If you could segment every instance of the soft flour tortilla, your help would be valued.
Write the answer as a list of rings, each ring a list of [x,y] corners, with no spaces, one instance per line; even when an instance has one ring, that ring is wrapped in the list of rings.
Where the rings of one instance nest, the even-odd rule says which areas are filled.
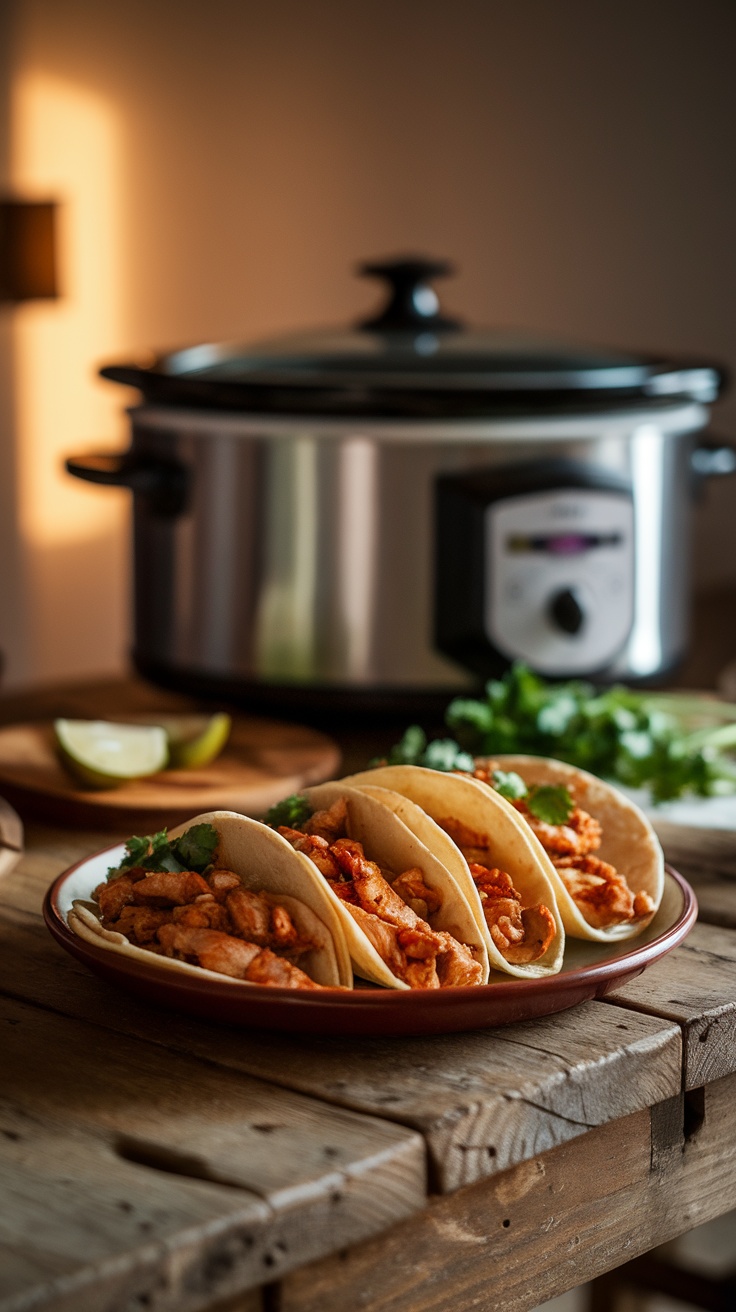
[[[655,909],[649,916],[607,928],[595,928],[589,924],[570,895],[547,853],[533,834],[554,887],[566,931],[572,937],[608,942],[634,938],[651,922],[661,902],[664,886],[664,858],[661,845],[650,822],[640,809],[613,786],[583,770],[555,760],[530,756],[502,755],[492,758],[504,771],[515,771],[528,784],[562,785],[569,789],[577,805],[597,819],[602,825],[601,845],[593,854],[612,865],[624,876],[633,893],[647,892],[653,900]],[[480,784],[485,790],[493,791],[488,784]]]
[[[383,801],[430,848],[450,872],[468,904],[483,935],[492,968],[519,978],[538,978],[559,972],[563,961],[565,934],[554,887],[538,854],[539,844],[516,811],[491,789],[470,778],[417,766],[397,765],[376,768],[348,777],[345,782]],[[457,845],[437,822],[453,817],[478,834],[487,835],[491,863],[509,874],[527,906],[546,905],[555,918],[557,932],[545,954],[536,961],[525,964],[510,963],[501,954],[492,939],[486,923],[480,898],[465,858]]]
[[[292,848],[282,836],[259,822],[231,811],[215,811],[199,815],[170,831],[169,837],[176,838],[197,824],[210,824],[218,831],[217,865],[237,873],[246,889],[264,894],[287,909],[299,931],[317,943],[319,947],[300,958],[299,967],[318,984],[329,987],[352,987],[353,979],[349,953],[340,917],[335,910],[332,897],[310,861]],[[75,900],[67,917],[68,927],[87,941],[150,964],[154,961],[165,968],[197,977],[205,976],[239,986],[247,982],[168,957],[131,944],[122,934],[102,928],[99,918],[99,909],[92,900]],[[93,888],[89,888],[88,898],[92,898]]]
[[[397,875],[413,867],[420,868],[427,886],[442,893],[442,905],[427,919],[432,929],[446,932],[470,948],[473,956],[482,966],[482,984],[488,981],[489,961],[484,936],[470,907],[452,875],[438,858],[400,818],[378,800],[355,788],[345,786],[342,782],[333,782],[305,789],[304,793],[315,811],[327,809],[342,796],[347,800],[347,834],[363,845],[366,857]],[[372,982],[396,989],[409,989],[408,985],[393,974],[354,919],[346,904],[329,887],[325,879],[324,884],[339,911],[356,973]]]

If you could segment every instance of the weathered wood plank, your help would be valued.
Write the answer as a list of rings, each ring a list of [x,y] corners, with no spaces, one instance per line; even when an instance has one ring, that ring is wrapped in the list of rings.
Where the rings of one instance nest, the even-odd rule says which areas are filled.
[[[3,1312],[30,1307],[54,1309],[76,1305],[125,1307],[130,1295],[143,1296],[164,1279],[167,1295],[157,1294],[164,1307],[177,1307],[177,1299],[193,1307],[204,1307],[220,1293],[217,1280],[203,1280],[204,1267],[215,1245],[233,1244],[236,1236],[240,1252],[227,1275],[257,1283],[250,1268],[263,1272],[265,1256],[270,1250],[272,1216],[267,1204],[246,1191],[229,1190],[207,1182],[143,1168],[120,1159],[112,1145],[81,1132],[73,1135],[62,1124],[26,1119],[23,1135],[2,1107],[3,1132],[19,1136],[11,1143],[3,1143],[0,1172],[3,1202],[2,1233],[6,1247],[22,1252],[28,1270],[1,1272],[0,1307]],[[178,1259],[185,1265],[178,1280],[174,1263]],[[222,1292],[228,1294],[235,1289],[228,1279]],[[55,1261],[60,1268],[53,1276],[48,1268]]]
[[[212,1065],[214,1076],[240,1071],[309,1093],[335,1106],[354,1107],[402,1122],[406,1100],[418,1101],[430,1134],[437,1128],[435,1161],[438,1179],[474,1180],[489,1170],[496,1176],[432,1204],[431,1215],[437,1215],[444,1229],[405,1221],[395,1228],[405,1248],[389,1261],[387,1292],[377,1291],[378,1271],[373,1282],[344,1284],[339,1273],[349,1259],[325,1260],[287,1278],[283,1290],[286,1312],[293,1312],[289,1299],[297,1294],[294,1312],[304,1312],[298,1298],[313,1298],[310,1273],[339,1271],[328,1278],[345,1301],[306,1303],[305,1310],[352,1306],[393,1312],[396,1288],[406,1290],[401,1312],[493,1306],[529,1307],[586,1277],[577,1273],[579,1249],[593,1274],[642,1250],[626,1245],[626,1236],[616,1228],[628,1214],[632,1226],[638,1225],[637,1208],[645,1208],[654,1234],[658,1203],[697,1142],[707,1145],[715,1117],[712,1088],[708,1090],[709,1112],[704,1126],[697,1128],[705,1107],[706,1091],[697,1089],[686,1104],[675,1091],[672,1041],[683,1021],[668,1016],[662,1025],[656,1011],[635,1004],[633,1012],[618,999],[614,1008],[601,1003],[547,1021],[548,1034],[524,1026],[493,1034],[459,1036],[457,1049],[444,1041],[427,1042],[422,1053],[416,1045],[391,1042],[366,1055],[361,1044],[348,1052],[348,1069],[341,1071],[346,1046],[341,1042],[318,1045],[224,1031],[143,1007],[98,981],[54,946],[38,920],[41,892],[59,870],[84,853],[108,843],[108,837],[36,831],[22,872],[0,885],[0,930],[10,951],[0,949],[0,990],[45,1008],[94,1021],[107,1031],[100,1043],[116,1048],[122,1041],[113,1035],[138,1034],[176,1054],[195,1053]],[[180,1230],[175,1241],[153,1246],[152,1265],[162,1283],[160,1291],[153,1281],[140,1285],[138,1268],[127,1284],[114,1259],[102,1283],[87,1286],[85,1297],[68,1285],[62,1312],[98,1312],[100,1306],[134,1308],[140,1295],[156,1308],[202,1306],[204,1282],[201,1231],[196,1225],[188,1234]],[[626,1110],[624,1060],[615,1046],[615,1027],[624,1022],[618,1042],[639,1052],[627,1073],[634,1087],[648,1066],[656,1065],[662,1085],[659,1096],[667,1101],[622,1122],[582,1132],[595,1123],[609,1074]],[[208,1263],[233,1278],[207,1287],[207,1297],[225,1297],[229,1288],[242,1287],[242,1262],[227,1220],[216,1244],[208,1233]],[[707,1218],[696,1207],[726,1208],[733,1191],[731,1183],[715,1170],[712,1190],[706,1170],[690,1221],[687,1198],[680,1209],[679,1229]],[[183,1182],[190,1200],[195,1189],[212,1190],[217,1200],[224,1193],[259,1204],[264,1200],[244,1186],[170,1175],[174,1187]],[[512,1118],[504,1156],[487,1153],[497,1142],[483,1132],[483,1114],[494,1129],[493,1107]],[[465,1231],[452,1206],[477,1190],[477,1199],[492,1198],[504,1214],[492,1212],[488,1203],[469,1216]],[[184,1168],[175,1135],[159,1143],[159,1125],[153,1125],[155,1149],[169,1153],[158,1165]],[[114,1169],[137,1173],[137,1179],[162,1176],[149,1162],[127,1161],[112,1153]],[[109,1146],[107,1122],[88,1126],[82,1116],[84,1134],[98,1153]],[[532,1205],[539,1195],[534,1183],[540,1163],[551,1189],[546,1211]],[[591,1181],[604,1208],[590,1218],[579,1186]],[[405,1279],[401,1267],[414,1259],[412,1247],[415,1224],[417,1233],[429,1232],[415,1248],[420,1255],[434,1244],[436,1252],[417,1262]],[[151,1149],[151,1125],[147,1137],[136,1138],[126,1129],[127,1146],[139,1155]],[[474,1264],[479,1249],[488,1255],[476,1281],[471,1272],[457,1277],[458,1266]],[[718,1129],[719,1152],[734,1141],[734,1126],[726,1118]],[[488,1290],[498,1289],[509,1268],[509,1302],[489,1301]],[[529,1245],[540,1273],[531,1288],[524,1246]],[[217,1143],[208,1142],[208,1159],[230,1167],[229,1153],[217,1155]],[[683,1117],[694,1133],[685,1151],[677,1128]],[[530,1162],[522,1156],[563,1140],[563,1145]],[[522,1229],[529,1215],[538,1219],[537,1231],[525,1238]],[[15,1245],[12,1256],[17,1270],[27,1259],[21,1245]],[[351,1251],[351,1258],[365,1250],[383,1251],[376,1240]],[[182,1272],[189,1272],[184,1301],[171,1302],[181,1291]],[[565,1027],[564,1022],[587,1013],[588,1024]],[[202,1160],[189,1153],[189,1169],[202,1169]],[[441,1158],[443,1133],[448,1144],[447,1168]],[[427,1281],[432,1288],[439,1301],[426,1303]],[[556,1177],[551,1164],[559,1155],[564,1167]],[[517,1044],[516,1083],[512,1083],[514,1040]],[[522,1163],[498,1175],[501,1165],[520,1159]],[[49,1275],[59,1274],[50,1255],[46,1253]],[[617,1216],[612,1226],[605,1212],[606,1201]],[[574,1232],[566,1239],[569,1202]],[[283,1209],[292,1218],[302,1215],[298,1206]],[[493,1061],[494,1049],[505,1053],[497,1067]],[[403,1066],[397,1059],[396,1048],[406,1048]],[[459,1168],[452,1159],[456,1149],[464,1160]],[[533,1045],[533,1054],[519,1054],[524,1044]],[[579,1212],[588,1228],[574,1227]],[[236,1296],[231,1312],[244,1312]],[[705,1049],[714,1035],[709,1031],[701,1042]],[[597,1043],[603,1013],[604,1042]],[[656,1096],[655,1081],[648,1089],[649,1098]],[[520,1242],[507,1246],[512,1231]],[[565,1144],[568,1133],[583,1136]],[[711,1149],[716,1167],[726,1169]],[[490,1216],[497,1218],[498,1234],[491,1225]],[[66,1031],[69,1022],[62,1020],[59,1033]],[[708,961],[699,959],[699,969],[708,968]],[[533,1116],[539,1117],[542,1128],[534,1127]],[[491,1248],[500,1236],[501,1244],[492,1254]]]
[[[679,865],[678,868],[692,885],[697,896],[699,911],[698,918],[700,922],[732,929],[736,928],[736,872],[729,874],[705,870],[701,867]]]
[[[735,818],[731,830],[720,828],[696,828],[675,824],[660,818],[655,823],[664,851],[666,860],[691,882],[701,875],[728,875],[732,878],[736,877],[736,844],[734,840]],[[736,818],[736,803],[730,803],[733,807],[732,815]]]
[[[114,1140],[119,1154],[131,1161],[150,1152],[165,1164],[182,1159],[181,1173],[252,1190],[275,1208],[328,1193],[333,1204],[346,1175],[364,1182],[370,1196],[372,1172],[380,1173],[381,1211],[391,1211],[392,1162],[401,1183],[395,1203],[398,1213],[421,1203],[425,1195],[423,1157],[418,1137],[396,1125],[335,1108],[238,1073],[219,1070],[191,1057],[162,1052],[161,1048],[123,1035],[113,1035],[69,1019],[61,1029],[57,1017],[48,1012],[0,997],[0,1026],[3,1034],[2,1103],[20,1109],[21,1123],[27,1113],[63,1124],[65,1132],[73,1128]],[[360,1199],[354,1199],[354,1209],[360,1212]]]
[[[61,951],[32,913],[16,911],[12,922],[4,908],[0,914],[0,989],[7,994],[161,1044],[356,1111],[396,1121],[422,1133],[429,1149],[433,1189],[448,1191],[529,1158],[594,1126],[678,1093],[681,1081],[681,1043],[678,1025],[596,1003],[510,1029],[416,1040],[301,1040],[296,1037],[228,1031],[152,1009],[101,982]]]
[[[53,1294],[53,1309],[63,1308],[69,1312],[100,1312],[100,1308],[134,1310],[149,1308],[160,1309],[171,1304],[168,1289],[169,1275],[160,1261],[152,1295],[150,1271],[151,1245],[146,1246],[141,1253],[140,1267],[126,1267],[125,1256],[119,1262],[111,1261],[104,1268],[75,1269],[75,1263],[61,1254],[51,1254],[32,1248],[26,1251],[18,1243],[11,1248],[0,1244],[0,1307],[18,1312],[51,1307],[47,1297]],[[206,1286],[201,1297],[186,1297],[185,1302],[174,1302],[172,1307],[203,1307],[208,1312],[264,1312],[264,1286],[240,1292],[234,1297],[212,1303]],[[200,1277],[193,1268],[187,1278],[191,1284],[203,1284]],[[227,1262],[227,1254],[222,1252],[218,1260],[220,1265]],[[242,1247],[248,1236],[245,1232],[240,1240]],[[172,1298],[179,1298],[179,1290],[175,1289]]]
[[[0,1184],[4,1201],[0,1216],[0,1243],[17,1255],[10,1273],[0,1270],[1,1312],[26,1306],[62,1308],[87,1288],[105,1288],[105,1308],[126,1308],[131,1284],[150,1292],[164,1272],[166,1293],[156,1293],[156,1308],[198,1307],[264,1281],[311,1258],[315,1249],[324,1253],[372,1233],[422,1207],[426,1196],[424,1147],[419,1136],[398,1126],[334,1107],[120,1034],[114,1034],[28,1005],[0,998],[2,1085],[0,1096]],[[166,1266],[184,1245],[180,1277]],[[29,1282],[28,1265],[37,1262],[36,1279]]]
[[[603,1127],[501,1175],[430,1203],[427,1212],[398,1226],[384,1236],[290,1274],[280,1285],[279,1312],[417,1312],[522,1312],[736,1206],[736,1076],[729,1076],[706,1089],[706,1121],[689,1140],[684,1137],[664,1168],[652,1164],[650,1114],[645,1111]]]
[[[669,1019],[681,1026],[683,1035],[683,1055],[685,1088],[693,1089],[736,1070],[736,934],[729,930],[697,923],[686,941],[675,951],[658,962],[629,984],[610,993],[606,1000],[648,1014]]]
[[[271,1287],[251,1290],[237,1296],[233,1299],[229,1299],[211,1306],[208,1312],[267,1312],[273,1305],[267,1303]]]

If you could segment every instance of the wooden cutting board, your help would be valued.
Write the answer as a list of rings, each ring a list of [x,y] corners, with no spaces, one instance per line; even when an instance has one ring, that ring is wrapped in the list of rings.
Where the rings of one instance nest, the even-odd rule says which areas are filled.
[[[328,736],[308,727],[256,718],[236,717],[226,749],[211,765],[200,769],[167,771],[113,790],[85,790],[76,783],[57,759],[51,721],[13,725],[0,729],[0,792],[24,815],[67,826],[116,830],[123,837],[136,830],[147,832],[174,825],[208,810],[227,809],[258,817],[275,802],[305,786],[324,781],[339,772],[340,750]]]
[[[0,878],[12,870],[22,854],[23,848],[23,830],[21,822],[15,810],[0,796]]]

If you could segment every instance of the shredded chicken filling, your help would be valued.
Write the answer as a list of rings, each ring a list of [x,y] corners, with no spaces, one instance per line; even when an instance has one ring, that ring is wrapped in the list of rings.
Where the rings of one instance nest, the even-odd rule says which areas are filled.
[[[484,916],[491,938],[501,955],[511,964],[530,964],[545,955],[556,933],[556,922],[550,909],[541,903],[535,906],[524,906],[522,896],[514,887],[510,874],[492,865],[488,835],[472,829],[454,817],[443,817],[437,821],[462,851],[479,894]]]
[[[644,891],[634,893],[629,886],[626,877],[609,863],[592,854],[598,851],[602,838],[602,826],[598,820],[576,805],[565,824],[555,825],[545,822],[531,812],[523,798],[512,803],[529,825],[549,855],[565,887],[587,922],[594,928],[606,928],[650,915],[655,909],[654,900]],[[493,787],[493,772],[500,767],[497,761],[477,763],[473,776]]]
[[[236,873],[219,867],[204,876],[194,872],[149,872],[137,866],[111,881],[100,884],[92,894],[100,907],[102,927],[122,933],[132,945],[238,979],[273,987],[314,989],[320,987],[296,963],[317,945],[300,933],[286,908],[268,894],[252,892],[244,887]]]
[[[426,919],[441,907],[441,896],[437,889],[429,887],[421,869],[414,867],[397,874],[381,867],[367,857],[361,843],[349,837],[346,799],[340,797],[328,810],[318,811],[298,830],[283,826],[278,830],[295,848],[310,858],[393,974],[412,988],[433,988],[478,984],[482,978],[482,966],[473,956],[471,948],[445,931],[434,930]]]

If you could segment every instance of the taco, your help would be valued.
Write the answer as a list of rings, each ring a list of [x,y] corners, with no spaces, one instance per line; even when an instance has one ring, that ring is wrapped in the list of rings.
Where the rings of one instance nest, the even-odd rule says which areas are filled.
[[[352,973],[349,954],[339,915],[309,861],[269,827],[234,812],[216,811],[200,815],[177,828],[146,839],[130,839],[121,866],[109,872],[108,879],[72,902],[67,919],[70,929],[89,942],[145,961],[155,954],[159,963],[174,971],[284,988],[352,987]]]
[[[552,884],[533,837],[513,809],[496,793],[471,778],[417,766],[401,765],[375,768],[349,777],[345,782],[383,800],[438,857],[454,877],[483,932],[491,967],[518,977],[540,977],[558,972],[562,965],[565,935]]]
[[[489,964],[484,938],[471,909],[451,873],[401,819],[378,800],[339,782],[312,787],[271,809],[266,818],[295,849],[312,862],[339,913],[356,973],[371,982],[395,989],[430,988],[482,984],[488,980]]]
[[[511,790],[520,793],[511,803],[531,829],[543,850],[546,867],[554,885],[565,929],[573,937],[602,941],[626,939],[636,936],[650,923],[661,902],[664,885],[664,855],[654,829],[642,811],[612,785],[579,768],[552,759],[529,756],[502,755],[492,760],[477,759],[474,778],[491,788],[514,775],[526,788]],[[567,807],[554,824],[534,813],[535,801],[544,791],[567,793]]]

